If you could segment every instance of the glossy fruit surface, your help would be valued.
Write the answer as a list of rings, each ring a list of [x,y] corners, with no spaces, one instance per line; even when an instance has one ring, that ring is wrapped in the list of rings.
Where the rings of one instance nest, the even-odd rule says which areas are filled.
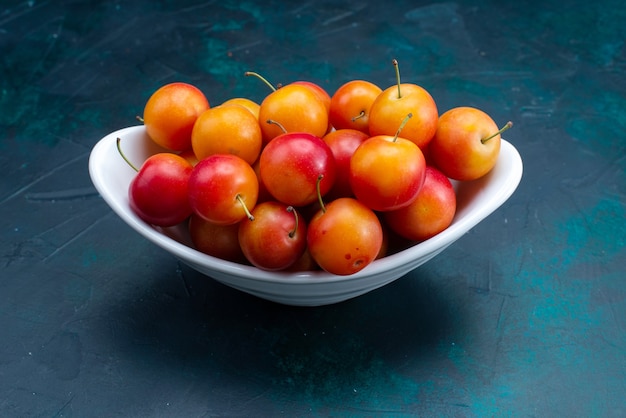
[[[499,155],[501,144],[501,137],[498,126],[488,114],[481,110],[471,107],[458,107],[446,111],[439,119],[436,133],[429,147],[429,157],[435,166],[450,178],[462,181],[468,181],[477,179],[485,175],[494,167]]]
[[[251,112],[255,117],[258,120],[260,105],[254,101],[250,99],[243,97],[234,97],[223,102],[221,106],[233,105],[237,105],[242,106]]]
[[[285,132],[304,132],[321,137],[328,131],[328,112],[324,104],[308,86],[296,84],[289,84],[269,94],[261,103],[259,113],[259,120],[265,144]],[[284,129],[274,123],[266,123],[270,120],[278,122]]]
[[[426,164],[423,154],[419,148],[412,142],[404,138],[384,135],[370,137],[355,150],[350,162],[350,184],[353,192],[357,199],[373,210],[380,211],[394,210],[407,205],[416,197],[423,184]]]
[[[130,184],[128,192],[130,207],[140,218],[151,224],[165,227],[179,224],[190,216],[191,210],[188,200],[188,183],[192,170],[191,164],[180,156],[167,152],[153,155],[146,160]]]
[[[309,88],[312,92],[313,91],[318,98],[324,105],[328,114],[330,107],[331,101],[331,97],[327,91],[322,87],[318,84],[310,81],[302,80],[298,80],[290,84],[302,85]],[[333,128],[329,119],[326,132],[330,132]]]
[[[434,136],[437,128],[438,112],[436,104],[430,93],[420,86],[404,82],[400,87],[401,94],[398,93],[398,86],[392,86],[386,89],[379,95],[370,108],[369,127],[370,135],[394,135],[397,129],[407,114],[411,113],[414,117],[402,128],[402,137],[410,140],[421,148],[425,148]]]
[[[422,241],[430,238],[443,231],[452,223],[456,210],[456,198],[455,191],[448,177],[435,168],[427,166],[424,184],[414,201],[409,205],[397,210],[383,213],[385,222],[396,234],[413,241]]]
[[[150,138],[159,145],[171,151],[183,151],[191,148],[191,134],[195,121],[200,114],[210,107],[207,97],[197,87],[186,83],[177,82],[164,85],[152,94],[146,103],[143,114],[143,121],[147,132]]]
[[[244,263],[246,259],[240,247],[238,239],[239,224],[219,225],[208,221],[193,213],[189,221],[188,228],[191,239],[195,249],[209,255],[225,260],[240,263]]]
[[[241,158],[231,154],[214,154],[202,160],[194,167],[189,180],[189,199],[193,212],[207,221],[222,225],[227,225],[237,223],[248,216],[248,211],[252,210],[256,204],[258,196],[258,181],[255,173],[251,166]]]
[[[293,207],[274,201],[267,201],[256,205],[252,213],[254,219],[245,219],[239,223],[239,230],[238,235],[241,248],[248,261],[257,267],[266,270],[282,270],[288,268],[301,258],[306,248],[306,225],[304,220]]]
[[[354,129],[369,134],[369,118],[371,106],[380,93],[382,93],[382,89],[376,85],[366,80],[351,80],[342,85],[336,90],[331,99],[329,111],[329,118],[330,122],[335,129]]]
[[[337,175],[333,186],[329,193],[330,198],[345,197],[350,197],[354,196],[350,184],[350,161],[355,151],[369,136],[361,131],[353,129],[338,129],[330,132],[322,138],[329,146],[334,156],[337,169]]]
[[[371,263],[378,255],[382,245],[383,233],[379,219],[373,211],[354,198],[339,198],[328,203],[323,210],[318,211],[309,222],[307,233],[307,244],[312,257],[320,267],[328,272],[339,275],[346,275],[353,274],[361,270]]]
[[[235,154],[250,164],[254,163],[259,156],[262,144],[262,134],[257,118],[246,108],[239,105],[220,105],[206,110],[199,116],[192,130],[192,148],[199,161],[212,154]]]
[[[322,196],[330,190],[334,183],[336,175],[336,168],[333,153],[327,144],[319,137],[306,133],[295,132],[280,135],[267,144],[261,153],[259,166],[261,181],[268,192],[277,200],[288,205],[298,206],[305,206],[318,199],[317,185],[319,176],[324,176],[319,183],[319,189]]]

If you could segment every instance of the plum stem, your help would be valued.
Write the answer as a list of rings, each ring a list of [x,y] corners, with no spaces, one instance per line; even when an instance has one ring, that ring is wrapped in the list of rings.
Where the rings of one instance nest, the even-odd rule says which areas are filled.
[[[255,72],[249,71],[247,71],[243,74],[246,76],[254,76],[258,78],[266,84],[272,91],[276,91],[277,89],[265,78],[259,74]]]
[[[250,221],[253,221],[255,219],[254,217],[249,210],[242,197],[239,193],[236,196],[236,198],[242,206],[247,217]]]
[[[489,136],[481,139],[481,143],[484,144],[494,137],[502,133],[507,130],[513,126],[513,123],[510,121],[506,123],[500,130]]]
[[[359,114],[351,118],[351,121],[354,122],[361,118],[365,117],[366,113],[363,109]]]
[[[323,201],[321,193],[321,188],[320,184],[324,176],[323,174],[319,174],[316,184],[316,188],[318,200],[322,211],[324,213],[326,212],[326,208]]]
[[[297,211],[295,210],[293,206],[288,206],[286,210],[289,212],[293,213],[295,220],[295,225],[293,230],[289,232],[289,238],[293,238],[295,235],[298,229],[299,223],[299,219]]]
[[[406,117],[403,120],[395,134],[394,139],[393,137],[393,142],[396,142],[402,130],[408,122],[413,115],[411,114],[413,113],[408,113]]]
[[[287,133],[287,131],[285,127],[279,122],[275,120],[271,119],[269,119],[265,122],[269,124],[274,124],[278,126],[283,132],[283,133]]]
[[[398,99],[400,99],[402,97],[401,92],[401,82],[399,68],[398,62],[395,58],[394,60],[393,58],[392,63],[394,65],[396,76],[397,85],[398,95]]]
[[[136,172],[140,171],[139,170],[125,155],[121,149],[121,138],[118,137],[116,141],[116,143],[117,149],[119,153],[128,165]]]

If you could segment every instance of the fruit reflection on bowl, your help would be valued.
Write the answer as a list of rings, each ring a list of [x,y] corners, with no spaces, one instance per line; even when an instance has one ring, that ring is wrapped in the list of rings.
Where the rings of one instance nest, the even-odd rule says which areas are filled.
[[[89,172],[94,185],[102,197],[118,216],[133,229],[186,264],[207,276],[232,287],[268,300],[288,305],[315,306],[337,303],[364,294],[387,284],[405,275],[436,256],[497,209],[514,193],[522,177],[523,167],[521,157],[513,145],[503,139],[499,157],[494,169],[484,177],[470,182],[453,182],[457,195],[457,211],[453,222],[446,230],[427,240],[375,261],[359,272],[348,276],[337,276],[321,271],[290,272],[286,271],[273,272],[261,270],[252,266],[234,263],[210,256],[196,250],[192,247],[187,228],[182,225],[169,228],[156,228],[139,219],[129,207],[128,187],[136,172],[120,157],[116,144],[117,137],[122,139],[125,154],[132,161],[143,161],[152,154],[163,151],[149,139],[143,126],[133,126],[110,133],[100,140],[92,150],[89,162]]]

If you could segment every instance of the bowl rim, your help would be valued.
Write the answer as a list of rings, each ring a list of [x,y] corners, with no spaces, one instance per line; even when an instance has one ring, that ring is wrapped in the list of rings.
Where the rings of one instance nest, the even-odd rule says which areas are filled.
[[[497,209],[514,193],[522,178],[523,166],[520,154],[510,142],[502,139],[500,153],[496,167],[484,177],[473,182],[488,182],[490,176],[505,174],[503,178],[498,182],[504,184],[489,196],[481,210],[470,211],[460,218],[456,213],[452,224],[445,230],[429,239],[374,261],[363,269],[351,275],[335,275],[322,270],[297,272],[285,271],[266,271],[250,265],[246,265],[221,259],[204,253],[181,242],[142,220],[129,208],[127,190],[123,193],[113,188],[107,177],[112,165],[120,165],[119,161],[109,159],[119,157],[116,143],[117,137],[132,136],[141,136],[148,140],[143,124],[120,129],[106,135],[95,144],[89,156],[89,173],[93,183],[102,198],[123,221],[147,239],[186,262],[225,274],[237,276],[243,278],[274,283],[316,283],[322,280],[326,283],[345,282],[371,276],[383,275],[390,270],[419,259],[431,253],[438,253],[453,243]],[[127,166],[126,172],[120,175],[131,177],[135,171]],[[453,182],[456,186],[459,182]]]

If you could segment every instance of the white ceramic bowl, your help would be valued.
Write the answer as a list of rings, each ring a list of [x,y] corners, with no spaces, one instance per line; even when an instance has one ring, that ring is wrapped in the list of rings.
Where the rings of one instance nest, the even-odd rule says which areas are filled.
[[[313,306],[330,304],[346,300],[366,293],[396,280],[437,255],[462,236],[505,202],[516,189],[521,179],[523,167],[521,158],[515,147],[503,139],[497,166],[486,176],[473,182],[453,183],[457,191],[457,212],[453,223],[444,231],[432,238],[402,251],[377,260],[356,274],[348,276],[336,276],[322,271],[302,272],[267,272],[254,267],[225,261],[202,253],[192,248],[186,227],[156,228],[139,219],[130,209],[128,199],[128,186],[135,173],[117,152],[116,140],[119,136],[122,140],[122,149],[129,159],[139,165],[149,156],[162,150],[149,139],[143,126],[135,126],[112,132],[100,140],[92,150],[89,162],[90,176],[100,195],[125,222],[146,238],[166,250],[185,263],[200,272],[229,286],[265,299],[288,305]]]

